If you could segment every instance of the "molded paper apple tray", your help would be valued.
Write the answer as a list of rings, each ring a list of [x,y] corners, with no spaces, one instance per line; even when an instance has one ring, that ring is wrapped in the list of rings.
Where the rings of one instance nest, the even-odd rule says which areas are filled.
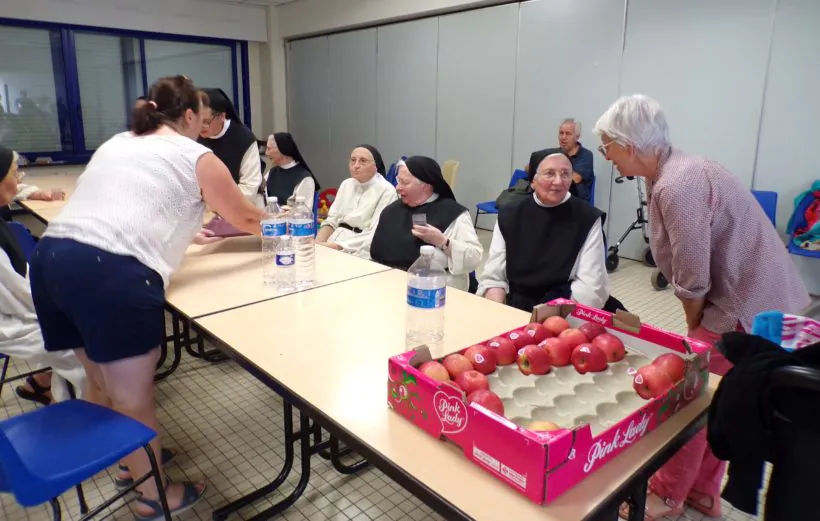
[[[435,381],[417,369],[423,363],[432,359],[426,345],[389,359],[388,406],[433,436],[459,445],[467,458],[537,503],[548,504],[635,443],[690,402],[702,395],[708,382],[709,350],[708,344],[643,324],[633,315],[622,313],[613,314],[561,299],[535,308],[530,322],[541,322],[550,316],[563,315],[574,328],[586,321],[598,322],[624,342],[628,353],[622,361],[609,364],[604,372],[579,374],[573,366],[555,367],[546,375],[523,375],[516,364],[499,367],[488,376],[490,387],[504,402],[505,418],[475,403],[467,404],[465,394],[453,384]],[[640,397],[633,388],[633,372],[668,351],[682,356],[686,362],[685,377],[663,395],[647,400]],[[526,427],[534,420],[548,420],[562,428],[552,431],[533,431]],[[499,331],[497,336],[505,336],[513,331]],[[476,339],[479,344],[492,339]]]

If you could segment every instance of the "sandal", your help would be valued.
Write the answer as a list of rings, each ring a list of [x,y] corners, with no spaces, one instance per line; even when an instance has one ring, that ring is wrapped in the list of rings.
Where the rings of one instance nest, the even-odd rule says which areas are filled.
[[[680,515],[684,512],[686,507],[684,503],[676,506],[674,502],[666,498],[662,498],[658,495],[650,488],[647,495],[647,504],[644,513],[643,521],[659,521],[666,517],[672,517]],[[665,505],[669,510],[659,514],[651,515],[649,512],[650,497],[654,497]],[[629,519],[630,509],[629,504],[625,502],[621,504],[618,512],[621,519],[627,520]]]
[[[692,490],[687,497],[686,504],[691,508],[703,514],[708,517],[721,518],[721,502],[719,497],[713,496]]]
[[[163,448],[161,450],[160,466],[164,467],[173,463],[177,456],[177,452],[171,449]],[[122,478],[115,477],[114,481],[116,488],[126,488],[132,486],[134,482],[134,477]],[[120,464],[118,466],[118,470],[124,472],[129,472],[128,466]]]
[[[196,505],[204,496],[205,491],[207,487],[203,487],[201,491],[196,489],[196,484],[190,481],[182,482],[184,488],[181,505],[173,509],[169,509],[172,516],[187,511]],[[153,512],[147,516],[143,516],[135,514],[136,519],[140,521],[164,521],[164,515],[161,503],[159,499],[155,500],[148,499],[141,496],[134,500],[151,508]]]
[[[42,387],[36,380],[32,374],[25,379],[25,383],[29,388],[22,386],[16,387],[15,391],[18,397],[44,405],[49,406],[52,402],[52,398],[49,396],[50,392],[50,388]]]

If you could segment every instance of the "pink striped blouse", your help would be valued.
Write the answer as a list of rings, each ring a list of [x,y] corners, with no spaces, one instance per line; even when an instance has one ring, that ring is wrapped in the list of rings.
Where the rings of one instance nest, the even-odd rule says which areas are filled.
[[[738,324],[750,332],[754,315],[771,309],[795,314],[810,304],[810,297],[780,237],[751,192],[720,163],[672,149],[661,158],[660,172],[654,183],[648,183],[649,195],[650,244],[655,261],[680,299],[706,298],[706,305],[701,325],[711,331],[719,333],[734,331]]]

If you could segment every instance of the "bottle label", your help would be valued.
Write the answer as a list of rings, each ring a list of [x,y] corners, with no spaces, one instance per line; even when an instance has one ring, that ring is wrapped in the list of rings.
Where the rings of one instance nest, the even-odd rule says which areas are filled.
[[[305,223],[290,223],[290,232],[293,237],[310,237],[314,235],[313,230],[313,221]]]
[[[432,289],[423,289],[408,287],[407,292],[407,302],[409,306],[425,309],[436,309],[445,306],[446,288]]]
[[[284,236],[286,233],[286,226],[285,222],[279,222],[275,223],[262,223],[262,233],[263,237],[273,237]]]
[[[275,257],[275,261],[277,266],[282,267],[289,267],[295,264],[295,253],[277,253]]]

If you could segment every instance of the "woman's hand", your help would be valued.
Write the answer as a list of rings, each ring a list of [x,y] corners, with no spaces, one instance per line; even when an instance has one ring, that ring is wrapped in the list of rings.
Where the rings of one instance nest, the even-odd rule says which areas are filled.
[[[53,199],[52,195],[48,193],[41,191],[35,191],[26,198],[29,200],[52,201]]]
[[[202,228],[195,237],[193,242],[198,245],[206,245],[216,243],[221,241],[224,239],[221,237],[216,237],[213,231],[205,228]]]
[[[344,250],[342,246],[336,243],[330,242],[318,242],[317,244],[336,250],[340,251]]]
[[[442,248],[446,243],[447,239],[441,231],[434,227],[428,224],[429,225],[413,225],[411,233],[416,237],[427,243],[432,245],[438,248]]]

